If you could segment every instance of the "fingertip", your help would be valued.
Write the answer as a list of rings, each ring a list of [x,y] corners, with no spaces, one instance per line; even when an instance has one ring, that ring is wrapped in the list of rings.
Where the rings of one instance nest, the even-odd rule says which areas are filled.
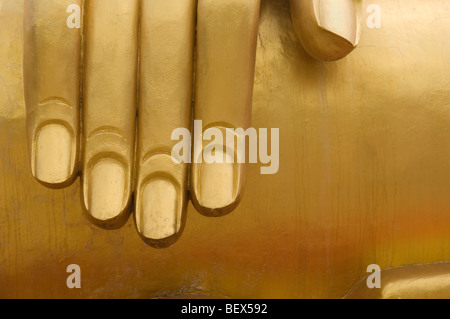
[[[196,185],[191,193],[191,200],[195,209],[201,214],[207,217],[220,217],[225,216],[231,213],[239,206],[243,193],[244,188],[242,183],[236,183],[233,179],[229,177],[230,171],[234,171],[235,167],[229,167],[230,164],[207,164],[202,168],[199,168],[204,176],[194,181]],[[217,166],[214,168],[204,168],[206,166],[210,166],[212,165]],[[221,178],[216,178],[217,176],[221,176]]]
[[[39,126],[33,136],[31,156],[31,171],[36,180],[47,187],[52,188],[63,188],[73,183],[77,175],[76,163],[77,161],[77,140],[72,129],[68,126],[58,122],[52,122],[43,124],[40,128]]]
[[[110,229],[115,229],[124,225],[128,219],[130,212],[131,203],[130,184],[128,172],[121,161],[111,158],[105,157],[98,160],[94,160],[92,164],[86,166],[85,172],[82,182],[83,187],[82,194],[82,199],[84,210],[90,221],[101,228]]]
[[[316,59],[326,61],[334,61],[343,58],[355,49],[359,41],[360,33],[359,15],[353,0],[334,1],[328,0],[290,0],[291,10],[291,14],[294,30],[305,51],[310,55]]]
[[[170,155],[163,153],[151,153],[144,157],[138,169],[138,177],[136,191],[135,223],[137,231],[141,238],[149,245],[156,248],[163,248],[171,246],[176,242],[183,232],[186,220],[187,202],[187,165],[182,163],[178,164],[174,163]]]
[[[233,151],[222,146],[222,150],[216,147],[214,158],[211,157],[206,145],[203,149],[201,154],[193,155],[202,159],[194,158],[191,170],[191,200],[197,211],[206,216],[211,217],[219,217],[224,216],[232,212],[240,203],[243,193],[245,184],[246,168],[244,163],[237,163],[237,158],[236,149]],[[223,127],[221,131],[227,131]]]

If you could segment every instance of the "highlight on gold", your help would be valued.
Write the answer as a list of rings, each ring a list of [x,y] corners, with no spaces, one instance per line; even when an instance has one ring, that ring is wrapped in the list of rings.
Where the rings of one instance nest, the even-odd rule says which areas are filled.
[[[82,204],[89,219],[101,227],[114,229],[123,226],[133,208],[137,230],[144,241],[155,247],[168,247],[179,238],[185,225],[187,205],[189,198],[197,210],[207,216],[223,216],[234,210],[241,200],[246,178],[245,149],[249,148],[250,161],[253,162],[258,145],[245,145],[246,136],[250,137],[250,143],[257,143],[251,127],[251,116],[255,61],[260,11],[260,0],[131,0],[77,0],[25,0],[24,74],[29,144],[32,173],[37,180],[49,187],[67,187],[80,174],[82,185]],[[311,55],[321,60],[334,60],[344,57],[358,44],[360,30],[357,9],[353,1],[293,0],[291,4],[292,19],[300,40]],[[212,143],[194,139],[194,144],[183,149],[181,156],[194,157],[192,165],[187,161],[173,161],[173,149],[178,147],[172,137],[177,129],[190,130],[192,117],[202,125],[193,129]],[[261,168],[261,172],[275,174],[278,170],[278,127],[272,135],[271,154],[276,155],[269,168]],[[267,131],[259,140],[259,150],[265,150],[264,160],[268,157]],[[205,151],[213,161],[197,161]]]

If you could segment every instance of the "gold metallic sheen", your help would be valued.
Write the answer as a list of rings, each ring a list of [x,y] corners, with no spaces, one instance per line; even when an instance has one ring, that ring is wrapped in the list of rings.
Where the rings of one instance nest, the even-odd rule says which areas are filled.
[[[91,224],[80,205],[82,186],[77,180],[79,151],[80,29],[51,28],[48,17],[58,26],[65,25],[67,5],[81,2],[74,0],[0,0],[0,192],[0,298],[120,298],[215,297],[250,298],[447,297],[450,254],[450,88],[448,78],[450,71],[450,8],[448,0],[377,0],[383,12],[381,29],[370,29],[365,26],[365,8],[374,1],[362,0],[360,42],[351,54],[333,64],[314,59],[305,51],[297,37],[300,25],[292,22],[289,0],[262,0],[256,54],[251,127],[280,127],[280,169],[277,175],[260,175],[259,165],[248,165],[246,193],[233,213],[221,218],[204,218],[187,202],[186,181],[188,168],[171,164],[163,134],[155,147],[141,145],[135,160],[141,170],[133,185],[144,186],[155,180],[168,181],[180,192],[177,208],[186,207],[184,232],[178,242],[168,249],[152,249],[138,237],[132,219],[118,230],[105,231]],[[52,130],[61,131],[63,125],[72,139],[72,145],[71,164],[58,162],[55,172],[71,172],[65,182],[54,184],[36,180],[36,149],[39,130],[47,126]],[[146,95],[178,102],[176,125],[191,125],[185,120],[184,105],[192,101],[189,84],[195,22],[190,18],[177,27],[188,32],[163,48],[167,49],[181,41],[187,52],[175,47],[183,58],[175,71],[179,80],[160,84],[169,92],[184,92],[179,94]],[[132,136],[108,126],[85,131],[106,148],[99,150],[99,160],[118,160],[128,173],[127,160],[108,152],[113,145],[127,153]],[[382,290],[369,290],[363,284],[369,263],[381,266]],[[68,289],[66,267],[74,262],[82,268],[82,289]],[[54,152],[64,154],[65,147],[52,148],[47,145],[39,156],[46,160]],[[99,114],[109,120],[115,104],[108,102]],[[120,76],[107,73],[104,84],[123,80],[126,70]],[[212,125],[243,125],[220,116]],[[51,140],[66,145],[67,134],[52,135]],[[151,118],[165,113],[155,107],[144,122],[149,124]],[[145,70],[156,64],[141,62],[140,81]],[[171,78],[161,75],[150,87]],[[123,34],[103,27],[106,35]],[[152,187],[161,189],[169,185],[164,182]],[[149,56],[164,60],[157,51]],[[159,22],[167,15],[153,16]],[[234,20],[228,20],[229,28],[233,30]],[[46,189],[41,183],[60,189]],[[144,111],[139,109],[138,122]]]

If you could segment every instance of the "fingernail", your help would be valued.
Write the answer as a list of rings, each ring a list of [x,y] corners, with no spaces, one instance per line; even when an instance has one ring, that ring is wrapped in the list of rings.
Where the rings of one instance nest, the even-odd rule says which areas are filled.
[[[234,163],[227,163],[233,160],[229,158],[222,163],[211,163],[211,164],[203,162],[201,165],[200,174],[200,194],[199,203],[203,206],[212,209],[218,209],[223,208],[231,204],[235,199],[234,192],[235,194]],[[223,158],[223,152],[218,151],[221,157]]]
[[[118,161],[110,159],[104,159],[97,162],[90,172],[88,178],[88,203],[87,208],[90,214],[97,220],[104,221],[112,219],[116,217],[122,212],[124,204],[125,188],[125,171],[123,165]]]
[[[137,221],[138,230],[143,237],[153,240],[163,240],[176,234],[180,231],[181,221],[181,209],[177,203],[177,188],[170,180],[161,178],[156,178],[151,180],[143,187],[141,195],[140,211],[138,212]]]
[[[358,39],[358,30],[356,10],[353,0],[314,0],[314,6],[319,25],[323,28],[349,41],[354,46],[356,46]]]
[[[66,181],[72,176],[72,138],[70,133],[65,126],[58,124],[48,124],[40,129],[37,134],[37,138],[35,152],[35,177],[42,182],[52,184],[58,184]]]

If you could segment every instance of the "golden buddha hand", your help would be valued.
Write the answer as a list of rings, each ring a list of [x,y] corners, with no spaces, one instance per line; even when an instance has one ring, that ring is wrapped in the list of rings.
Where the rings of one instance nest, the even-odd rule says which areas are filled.
[[[48,187],[60,188],[70,185],[80,172],[82,189],[82,202],[89,219],[103,228],[118,228],[127,221],[134,197],[135,223],[140,236],[153,247],[167,247],[178,239],[185,225],[187,203],[190,198],[197,210],[206,216],[221,216],[230,212],[238,205],[243,193],[246,172],[244,164],[226,163],[218,164],[175,162],[170,152],[178,142],[172,133],[178,128],[191,129],[193,119],[202,120],[203,130],[215,127],[223,131],[229,128],[248,128],[250,124],[253,83],[260,0],[194,0],[26,0],[24,20],[25,35],[24,52],[24,74],[29,148],[32,173],[37,180]],[[291,0],[292,19],[298,36],[306,50],[314,57],[325,60],[336,60],[348,54],[358,43],[359,29],[355,5],[351,0]],[[77,10],[84,16],[77,21]]]

